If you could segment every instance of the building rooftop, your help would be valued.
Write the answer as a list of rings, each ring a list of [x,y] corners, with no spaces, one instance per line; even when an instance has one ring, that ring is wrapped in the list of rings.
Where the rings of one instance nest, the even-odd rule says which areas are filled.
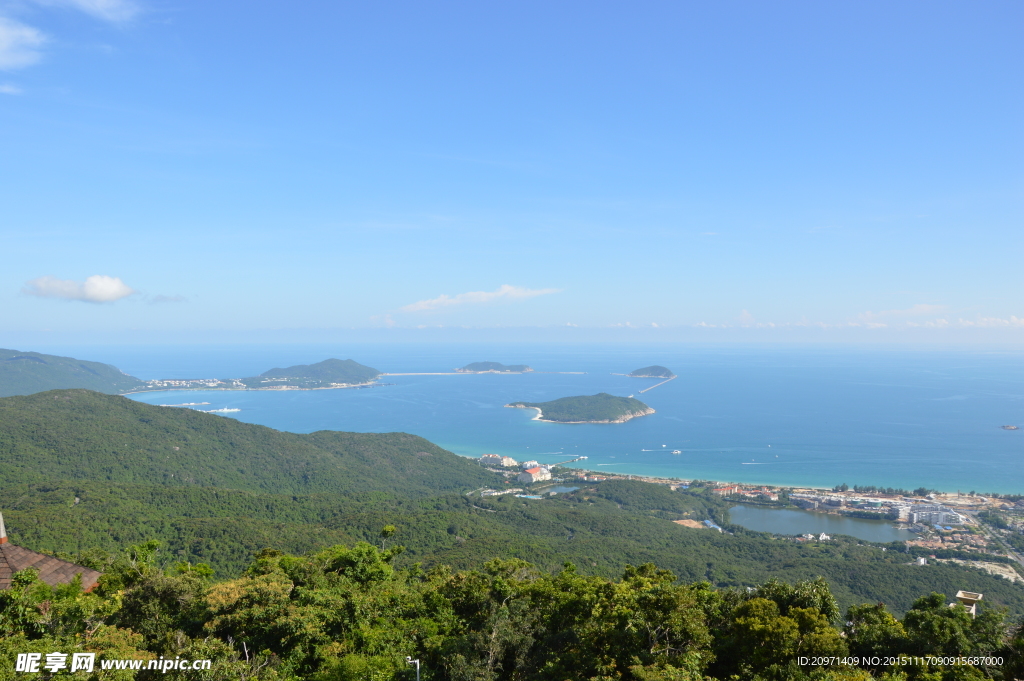
[[[14,573],[29,568],[34,568],[39,571],[39,579],[52,586],[73,582],[76,575],[81,574],[82,589],[88,591],[95,587],[102,573],[95,570],[11,544],[8,539],[2,515],[0,513],[0,590],[10,589]]]

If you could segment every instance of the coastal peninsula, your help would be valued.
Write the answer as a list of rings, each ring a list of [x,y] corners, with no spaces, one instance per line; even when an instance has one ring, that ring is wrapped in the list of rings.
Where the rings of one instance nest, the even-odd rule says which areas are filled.
[[[533,372],[532,368],[526,365],[506,365],[496,362],[474,362],[460,368],[454,370],[459,373],[522,373]]]
[[[635,370],[628,374],[629,377],[660,378],[667,379],[677,377],[674,373],[666,367],[658,365],[653,365]]]
[[[257,376],[238,379],[160,379],[146,381],[141,387],[130,392],[173,390],[307,390],[370,387],[382,373],[376,369],[358,363],[351,359],[341,360],[331,358],[315,364],[271,369]]]
[[[642,402],[633,398],[614,396],[607,393],[600,393],[596,395],[567,397],[545,402],[516,402],[503,405],[510,408],[538,409],[536,420],[558,423],[622,423],[636,417],[652,414],[655,410]]]
[[[145,384],[142,380],[126,374],[113,366],[103,363],[47,354],[9,349],[0,349],[0,397],[31,394],[50,390],[81,388],[109,394],[122,393],[136,389]]]
[[[341,360],[331,358],[312,365],[300,365],[284,368],[273,368],[255,377],[245,378],[240,380],[248,389],[316,389],[354,387],[370,384],[382,374],[376,369],[360,364],[351,359]]]

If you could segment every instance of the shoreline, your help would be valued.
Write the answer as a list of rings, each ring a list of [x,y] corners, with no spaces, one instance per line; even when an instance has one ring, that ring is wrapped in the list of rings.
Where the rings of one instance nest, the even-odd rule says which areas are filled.
[[[380,384],[375,380],[357,384],[340,384],[310,388],[303,388],[295,386],[262,387],[256,388],[231,388],[185,387],[181,386],[161,388],[154,388],[117,393],[117,395],[122,396],[158,392],[180,391],[185,392],[239,392],[262,391],[274,391],[278,392],[289,391],[306,391],[323,390],[350,389],[389,385],[387,384]]]
[[[645,412],[632,412],[619,419],[613,420],[585,421],[557,421],[543,418],[543,413],[542,408],[511,403],[503,406],[507,408],[528,409],[536,409],[538,413],[530,420],[542,421],[549,423],[574,424],[602,424],[623,423],[635,418],[655,413],[654,409],[650,408]]]
[[[699,479],[703,482],[711,483],[718,486],[728,486],[761,487],[777,490],[789,490],[794,493],[813,493],[860,497],[876,497],[879,492],[856,492],[851,489],[844,492],[835,492],[833,487],[820,487],[808,485],[785,485]],[[590,476],[591,474],[607,478],[627,479],[648,484],[675,485],[689,485],[698,478],[683,478],[624,473],[612,473],[562,465],[561,468],[568,469]],[[998,501],[991,497],[980,495],[971,497],[953,492],[938,491],[936,499],[916,498],[917,503],[935,503],[953,506],[990,506]],[[838,513],[829,508],[806,509],[795,506],[779,507],[784,509],[863,520],[882,521],[894,526],[901,526],[907,523],[884,518],[859,518]],[[760,505],[746,500],[722,498],[734,503],[760,507]],[[952,503],[957,499],[966,501],[971,500],[967,503]],[[885,499],[894,496],[881,494]],[[987,500],[980,501],[982,496]]]

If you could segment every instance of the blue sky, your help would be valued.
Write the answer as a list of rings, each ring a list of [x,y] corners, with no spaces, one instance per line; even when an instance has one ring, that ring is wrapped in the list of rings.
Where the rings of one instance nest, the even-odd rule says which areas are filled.
[[[661,2],[211,3],[144,0],[0,0],[0,345],[97,337],[144,340],[181,332],[199,338],[331,331],[411,339],[420,327],[449,329],[451,339],[483,329],[512,327],[606,339],[611,328],[659,339],[1024,342],[1024,5],[1019,2]]]

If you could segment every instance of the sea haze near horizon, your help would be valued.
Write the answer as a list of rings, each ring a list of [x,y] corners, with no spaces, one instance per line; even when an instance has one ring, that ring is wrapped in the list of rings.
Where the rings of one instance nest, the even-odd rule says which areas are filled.
[[[476,360],[530,364],[537,372],[519,375],[384,376],[381,380],[394,385],[354,390],[214,392],[188,391],[140,393],[131,398],[154,405],[210,401],[208,408],[241,408],[230,417],[300,434],[324,429],[369,432],[404,431],[420,435],[461,455],[476,456],[490,452],[550,463],[585,455],[589,459],[572,465],[602,472],[827,488],[839,484],[1006,493],[1024,493],[1024,430],[1003,431],[1002,424],[1024,425],[1024,362],[1020,353],[804,347],[700,347],[680,345],[356,345],[264,346],[86,347],[73,350],[76,357],[108,362],[139,378],[238,377],[257,374],[272,367],[315,362],[330,357],[351,358],[385,372],[448,371]],[[637,396],[657,412],[622,424],[555,424],[531,420],[535,411],[501,408],[516,400],[541,401],[600,392]],[[641,395],[639,391],[659,381],[617,375],[651,364],[666,365],[680,377]]]

